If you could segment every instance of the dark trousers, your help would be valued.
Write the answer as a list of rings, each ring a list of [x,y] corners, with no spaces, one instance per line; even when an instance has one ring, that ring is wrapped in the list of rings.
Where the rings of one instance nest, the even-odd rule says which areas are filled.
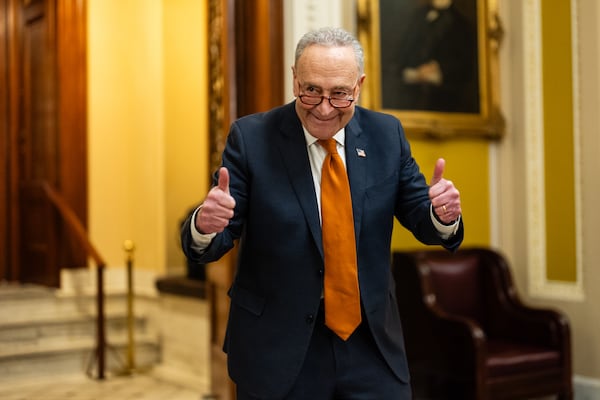
[[[376,345],[363,316],[363,322],[346,342],[342,340],[325,326],[323,309],[321,307],[306,358],[297,380],[289,393],[282,399],[260,399],[247,395],[238,388],[237,400],[390,400],[411,400],[411,395],[410,385],[402,382],[395,376],[381,355]]]

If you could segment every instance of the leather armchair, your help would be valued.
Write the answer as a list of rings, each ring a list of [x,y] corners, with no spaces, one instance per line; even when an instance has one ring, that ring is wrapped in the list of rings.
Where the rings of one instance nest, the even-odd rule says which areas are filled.
[[[392,268],[396,284],[396,292],[404,333],[415,399],[523,399],[552,395],[562,400],[573,399],[571,361],[570,327],[566,317],[557,311],[528,307],[519,300],[506,260],[496,251],[483,248],[470,248],[451,253],[445,250],[430,250],[393,253]]]

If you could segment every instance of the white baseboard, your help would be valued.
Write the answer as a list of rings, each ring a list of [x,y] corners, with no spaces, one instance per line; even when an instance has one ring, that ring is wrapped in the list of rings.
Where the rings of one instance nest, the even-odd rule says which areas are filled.
[[[598,379],[580,376],[574,376],[574,400],[596,400],[600,399],[600,379]]]

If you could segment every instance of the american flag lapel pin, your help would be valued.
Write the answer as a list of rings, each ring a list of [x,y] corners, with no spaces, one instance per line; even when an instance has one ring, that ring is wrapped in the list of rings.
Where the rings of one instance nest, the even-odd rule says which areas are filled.
[[[357,148],[356,149],[356,150],[358,157],[364,157],[362,158],[366,157],[366,153],[363,149]]]

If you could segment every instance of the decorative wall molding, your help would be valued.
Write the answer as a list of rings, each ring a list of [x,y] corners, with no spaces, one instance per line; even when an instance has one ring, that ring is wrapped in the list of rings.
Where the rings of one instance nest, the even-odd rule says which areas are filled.
[[[579,92],[578,21],[578,0],[571,0],[571,17],[573,88],[573,124],[575,186],[576,250],[576,283],[548,281],[546,271],[547,264],[546,255],[546,213],[544,149],[544,111],[543,102],[544,96],[543,85],[541,0],[527,0],[522,3],[523,7],[523,22],[525,62],[524,80],[525,84],[525,102],[526,114],[525,119],[526,145],[526,185],[528,189],[526,204],[527,226],[529,291],[532,296],[575,301],[582,301],[584,298],[582,268],[581,207],[581,164],[580,148],[581,144]]]

